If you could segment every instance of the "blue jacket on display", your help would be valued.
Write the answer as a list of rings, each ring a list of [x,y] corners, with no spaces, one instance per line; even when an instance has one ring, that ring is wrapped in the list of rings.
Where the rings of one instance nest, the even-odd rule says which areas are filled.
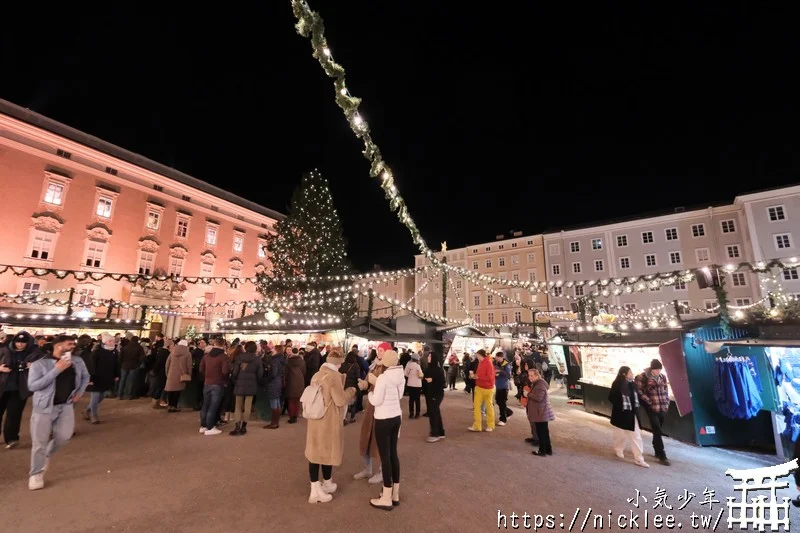
[[[725,416],[732,419],[749,419],[755,417],[763,406],[760,391],[751,371],[752,362],[746,357],[715,359],[715,399],[720,412]]]

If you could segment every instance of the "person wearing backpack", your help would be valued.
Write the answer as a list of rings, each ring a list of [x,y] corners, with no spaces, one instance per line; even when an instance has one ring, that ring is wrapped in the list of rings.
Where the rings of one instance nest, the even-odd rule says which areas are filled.
[[[344,388],[344,375],[338,371],[344,360],[341,351],[335,350],[328,353],[326,361],[311,379],[309,386],[303,393],[303,416],[308,418],[305,455],[309,462],[310,490],[309,503],[321,503],[330,502],[337,487],[332,481],[332,467],[341,465],[344,448],[343,420],[346,407],[354,397],[356,392],[354,388]],[[320,468],[322,472],[322,483],[319,478]],[[308,395],[313,399],[307,400]]]
[[[234,363],[232,374],[233,388],[235,399],[235,407],[234,411],[235,427],[229,434],[233,436],[245,435],[247,431],[247,420],[249,420],[254,398],[264,374],[263,365],[256,354],[257,346],[255,342],[249,340],[244,347],[244,351]]]

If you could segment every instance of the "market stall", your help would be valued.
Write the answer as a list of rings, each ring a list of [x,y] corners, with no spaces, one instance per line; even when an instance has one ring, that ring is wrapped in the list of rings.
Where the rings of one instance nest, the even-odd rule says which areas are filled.
[[[22,313],[2,311],[0,315],[0,334],[13,334],[24,330],[34,336],[42,335],[44,336],[61,334],[78,335],[87,334],[95,336],[102,332],[108,332],[112,334],[120,333],[122,335],[131,334],[141,336],[145,334],[146,322],[134,320],[115,318],[99,318],[78,312],[70,315],[62,314]]]

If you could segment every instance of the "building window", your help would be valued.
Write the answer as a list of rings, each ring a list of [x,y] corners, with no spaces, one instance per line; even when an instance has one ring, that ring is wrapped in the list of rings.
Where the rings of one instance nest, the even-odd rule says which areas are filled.
[[[619,247],[627,247],[628,245],[627,235],[618,235],[616,238],[618,248]]]
[[[26,281],[22,283],[20,294],[24,297],[28,297],[37,295],[42,289],[42,282],[37,280],[38,281]]]
[[[685,281],[681,280],[675,282],[673,286],[674,290],[679,291],[677,290],[683,291],[687,290],[687,285]]]
[[[472,266],[473,270],[477,270],[479,269],[479,265],[478,261],[473,261]]]
[[[504,267],[505,265],[505,258],[501,257],[499,259],[499,267]],[[489,266],[491,265],[487,265],[487,267]]]
[[[493,305],[493,294],[487,294],[487,306],[489,306]]]
[[[580,262],[576,262],[572,264],[572,267],[573,273],[577,274],[581,273],[581,264]]]
[[[485,264],[486,266],[486,268],[492,268],[492,261],[490,260],[486,260]]]
[[[515,281],[519,281],[519,273],[517,272],[513,272],[512,275],[512,280]]]
[[[704,300],[704,306],[707,311],[715,311],[719,306],[716,300]]]
[[[100,196],[97,202],[96,211],[96,215],[103,218],[110,218],[111,216],[113,201],[110,197]]]
[[[501,243],[498,247],[498,249],[502,250],[504,249],[504,245],[502,244]]]
[[[501,315],[501,323],[505,324],[508,323],[508,313],[506,312],[502,312]]]
[[[474,320],[476,323],[480,323],[481,319],[481,314],[479,313],[475,313],[474,316]]]
[[[33,235],[33,240],[29,257],[35,259],[52,261],[53,257],[53,253],[55,234],[39,230],[34,230]]]
[[[774,236],[775,241],[777,249],[787,249],[792,247],[791,241],[790,234],[786,233],[787,234],[779,234]]]
[[[584,287],[581,285],[576,285],[574,288],[574,294],[577,298],[578,297],[584,296]]]
[[[71,159],[72,154],[69,152],[59,148],[56,153],[57,156],[67,159]]]
[[[738,272],[734,272],[736,273],[731,273],[731,275],[733,286],[742,287],[747,286],[746,277],[744,273]]]
[[[560,248],[558,244],[550,244],[548,248],[549,252],[549,254],[554,256],[556,255],[560,255]]]
[[[85,266],[93,268],[102,268],[106,247],[106,243],[97,241],[93,241],[89,240],[87,246],[86,253]]]
[[[708,248],[701,248],[695,250],[696,259],[698,263],[710,262],[710,253]]]
[[[513,248],[517,248],[518,244],[518,243],[515,242],[511,244],[512,249]]]
[[[241,277],[241,270],[238,266],[231,265],[229,269],[229,272],[228,277],[238,279]]]
[[[798,280],[799,278],[798,273],[798,269],[795,267],[791,268],[789,268],[783,269],[783,279],[789,281],[794,280]]]
[[[705,236],[705,231],[704,224],[694,224],[696,225],[692,225],[692,233],[693,237],[701,237]]]
[[[628,257],[621,257],[620,260],[620,268],[623,269],[629,269],[630,267],[630,258]]]
[[[667,228],[665,231],[666,240],[669,241],[678,239],[678,235],[677,228]]]
[[[233,308],[227,308],[225,312],[226,314],[226,319],[234,319],[236,310]]]
[[[602,239],[596,238],[597,239],[592,239],[591,243],[593,251],[594,250],[601,250],[602,248]]]
[[[217,227],[212,225],[208,225],[206,231],[206,235],[205,240],[206,244],[212,246],[216,245],[217,241],[218,229]]]
[[[559,276],[560,274],[560,266],[561,265],[556,264],[552,265],[552,271],[554,276]]]
[[[156,253],[143,250],[140,251],[138,273],[141,275],[150,275],[154,272],[155,257]]]
[[[258,246],[258,257],[261,258],[265,258],[266,256],[266,241],[260,240],[259,239]]]
[[[87,307],[91,306],[94,300],[98,298],[99,294],[99,289],[92,287],[86,287],[80,288],[77,292],[78,297],[77,304],[78,306]]]
[[[202,262],[200,268],[200,277],[207,278],[213,277],[213,269],[214,265],[212,263]]]
[[[477,254],[478,252],[478,248],[473,248],[472,251],[472,253]]]
[[[457,290],[461,290],[462,288],[462,282],[461,280],[457,280],[456,283],[456,288]],[[396,280],[395,283],[397,283]]]
[[[170,256],[170,263],[169,267],[168,274],[175,277],[181,276],[184,264],[184,258],[174,256]]]
[[[637,306],[636,303],[626,303],[622,306],[628,311],[632,311],[636,310]]]
[[[160,211],[152,209],[148,209],[146,223],[146,227],[151,230],[158,230],[160,225],[161,213]]]
[[[785,220],[784,206],[779,205],[777,206],[772,206],[767,208],[769,218],[770,222]]]
[[[600,272],[604,271],[604,261],[602,260],[595,260],[594,264],[596,272]]]
[[[574,242],[570,242],[570,252],[573,253],[579,253],[580,251],[580,243],[577,241],[572,241]]]
[[[485,251],[488,252],[492,251],[491,250],[491,248],[492,247],[489,246],[485,247]]]
[[[521,312],[517,311],[514,314],[514,319],[517,323],[521,322]]]
[[[645,255],[645,262],[647,267],[654,267],[657,265],[656,256],[655,254],[647,254],[649,255]]]
[[[555,286],[557,287],[553,287],[553,296],[556,297],[561,297],[563,294],[563,288],[560,286]]]
[[[734,233],[736,230],[735,222],[731,219],[732,220],[727,220],[721,221],[721,225],[722,233]]]
[[[564,306],[555,306],[554,309],[555,312],[564,312],[565,310]]]
[[[532,246],[534,243],[534,241],[532,240],[528,240],[527,243],[528,246]]]
[[[747,306],[751,305],[751,299],[749,298],[738,298],[734,301],[736,301],[736,306],[741,307]]]
[[[517,255],[512,255],[511,257],[511,261],[512,265],[520,264],[519,263],[519,256]]]
[[[176,237],[184,239],[188,237],[189,225],[189,219],[184,217],[178,217],[176,225]]]
[[[243,251],[244,243],[244,237],[241,235],[234,235],[233,242],[233,251],[236,253],[240,253]]]
[[[734,259],[740,257],[740,253],[739,246],[737,245],[728,245],[726,248],[728,258]]]
[[[480,304],[481,298],[480,294],[478,294],[473,296],[473,307],[480,307],[481,303]]]
[[[44,200],[48,204],[60,206],[63,205],[65,187],[63,184],[50,180],[47,185]]]
[[[650,292],[660,292],[661,290],[661,286],[659,285],[654,285],[656,286],[651,286],[649,289]]]
[[[679,314],[684,316],[689,315],[691,314],[690,305],[688,300],[683,300],[678,302],[678,306]]]
[[[642,232],[642,243],[645,244],[653,243],[653,233],[650,231],[646,232]]]
[[[527,254],[527,262],[530,263],[534,262],[535,260],[535,255],[534,253],[531,253]]]
[[[679,251],[669,252],[670,263],[673,264],[681,264],[682,260],[681,259],[681,254]]]
[[[488,315],[488,320],[490,324],[493,324],[494,322],[494,314],[493,312],[489,312]]]

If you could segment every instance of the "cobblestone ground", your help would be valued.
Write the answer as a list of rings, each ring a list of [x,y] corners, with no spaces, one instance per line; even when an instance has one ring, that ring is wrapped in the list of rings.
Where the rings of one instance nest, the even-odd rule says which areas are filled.
[[[522,409],[516,407],[508,425],[490,433],[469,433],[466,429],[472,419],[467,395],[449,391],[442,408],[448,438],[435,444],[427,444],[427,418],[403,422],[400,441],[402,505],[390,512],[372,509],[367,502],[379,490],[351,477],[362,466],[357,453],[358,424],[345,427],[347,450],[343,465],[333,471],[339,488],[330,504],[307,504],[309,486],[304,452],[305,422],[271,431],[261,429],[262,423],[252,422],[245,438],[198,436],[197,414],[154,412],[145,401],[106,400],[102,405],[103,424],[92,426],[79,419],[76,437],[53,459],[44,491],[28,492],[29,440],[26,427],[21,448],[12,451],[0,450],[0,496],[3,525],[0,531],[82,533],[115,531],[158,532],[267,531],[324,532],[497,531],[499,511],[504,514],[511,529],[510,514],[553,515],[553,529],[566,531],[579,508],[573,531],[580,530],[587,512],[594,513],[583,528],[620,531],[617,515],[638,515],[638,529],[645,529],[644,514],[648,509],[649,530],[653,528],[654,515],[672,514],[682,530],[710,530],[734,484],[723,472],[729,468],[745,469],[776,464],[774,457],[689,446],[667,439],[667,449],[674,465],[664,468],[651,457],[649,470],[618,460],[610,449],[611,430],[608,420],[567,405],[563,392],[553,391],[553,402],[558,418],[551,426],[555,455],[546,459],[533,456],[531,446],[523,442],[529,431]],[[656,488],[665,489],[671,509],[654,508]],[[711,526],[692,528],[691,513],[712,517]],[[712,508],[700,504],[706,488],[716,490]],[[697,495],[680,511],[684,490]],[[626,499],[635,497],[638,488],[643,496],[638,509]],[[723,512],[717,530],[727,530],[727,510]],[[797,509],[792,509],[790,517],[800,523]],[[779,494],[794,497],[794,487]],[[653,452],[645,434],[646,454]],[[614,523],[607,522],[610,510]]]

